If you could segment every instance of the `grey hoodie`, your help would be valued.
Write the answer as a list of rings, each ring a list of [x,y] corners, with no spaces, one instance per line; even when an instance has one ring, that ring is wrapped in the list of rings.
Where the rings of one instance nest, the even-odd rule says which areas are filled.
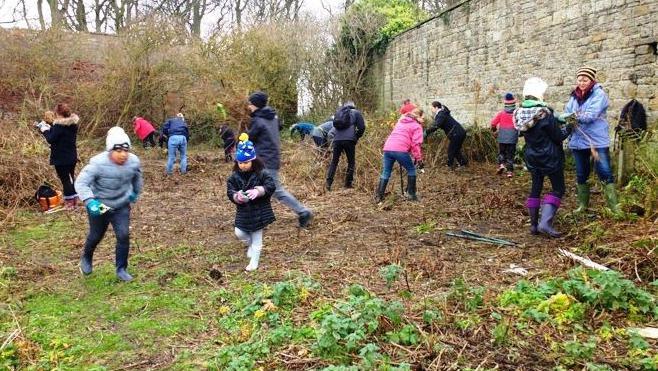
[[[89,164],[84,167],[78,176],[75,182],[75,188],[81,200],[84,201],[95,198],[110,207],[115,209],[123,207],[129,203],[129,197],[132,192],[139,194],[143,186],[143,180],[139,158],[131,152],[125,164],[119,165],[113,162],[110,158],[110,152],[103,152],[96,155],[90,159]]]

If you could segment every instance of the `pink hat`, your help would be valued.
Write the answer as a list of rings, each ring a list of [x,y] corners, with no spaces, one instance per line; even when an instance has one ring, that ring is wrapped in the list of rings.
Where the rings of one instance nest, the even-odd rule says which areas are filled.
[[[400,114],[404,115],[413,111],[416,107],[417,106],[412,103],[407,103],[400,108]]]

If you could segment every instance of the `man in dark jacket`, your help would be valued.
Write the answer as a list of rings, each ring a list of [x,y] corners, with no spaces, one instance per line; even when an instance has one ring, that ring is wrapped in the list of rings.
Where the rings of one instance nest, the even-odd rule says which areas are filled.
[[[265,171],[273,178],[276,184],[276,189],[273,196],[282,203],[293,210],[297,214],[300,227],[305,228],[309,225],[313,215],[311,211],[299,201],[283,187],[279,179],[280,159],[280,150],[279,121],[276,115],[276,111],[271,107],[267,106],[268,97],[266,93],[259,91],[252,93],[249,97],[248,109],[251,111],[251,120],[248,133],[249,139],[253,142],[259,157],[265,164]]]
[[[326,189],[330,192],[334,177],[342,152],[346,153],[348,164],[345,180],[345,188],[352,188],[355,168],[355,150],[357,142],[363,135],[365,131],[365,122],[361,112],[357,110],[353,101],[348,101],[334,114],[334,123],[335,135],[333,139],[333,151],[332,160],[328,170],[326,181]],[[341,110],[349,110],[349,118],[350,122],[346,128],[342,128],[336,127],[336,117],[340,117]]]
[[[455,158],[459,166],[466,166],[467,162],[461,151],[461,148],[466,137],[466,130],[451,116],[450,111],[446,106],[437,101],[433,101],[431,109],[434,114],[434,122],[426,132],[426,136],[428,136],[440,128],[444,131],[449,141],[448,150],[448,158],[447,165],[453,170]]]

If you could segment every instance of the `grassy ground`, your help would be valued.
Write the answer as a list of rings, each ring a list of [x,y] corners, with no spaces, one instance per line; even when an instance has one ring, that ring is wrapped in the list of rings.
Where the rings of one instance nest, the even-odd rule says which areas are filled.
[[[190,175],[164,178],[161,154],[141,152],[147,188],[132,213],[130,271],[136,279],[128,285],[114,278],[112,232],[96,250],[94,274],[83,279],[77,266],[87,227],[84,211],[44,215],[28,209],[18,214],[10,231],[1,235],[0,308],[0,368],[58,369],[389,369],[658,369],[657,343],[633,334],[630,327],[657,326],[655,267],[656,225],[650,221],[633,219],[612,220],[599,213],[583,219],[562,215],[557,225],[567,236],[557,241],[528,235],[523,203],[529,179],[522,171],[511,181],[491,175],[492,165],[478,165],[456,174],[437,167],[419,177],[420,204],[402,201],[397,181],[389,185],[390,194],[383,205],[372,204],[371,184],[356,176],[360,189],[322,192],[324,166],[294,145],[288,147],[284,178],[289,189],[317,213],[312,229],[298,230],[295,215],[275,202],[276,223],[266,230],[261,268],[253,274],[244,274],[245,251],[232,234],[233,207],[225,198],[225,182],[230,166],[221,162],[216,151],[192,149]],[[623,272],[620,276],[573,269],[573,263],[557,256],[556,249],[563,246]],[[447,237],[446,230],[468,229],[515,241],[518,247],[503,247]],[[526,277],[502,272],[514,263],[529,271]],[[620,249],[648,259],[619,259]],[[572,189],[563,210],[573,209]],[[599,211],[602,197],[594,195],[595,211]]]

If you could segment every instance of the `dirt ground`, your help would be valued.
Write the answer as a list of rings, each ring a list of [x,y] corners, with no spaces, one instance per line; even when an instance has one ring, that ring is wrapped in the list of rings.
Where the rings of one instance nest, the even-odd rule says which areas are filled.
[[[573,240],[570,236],[555,240],[528,235],[528,217],[523,213],[528,179],[526,172],[512,179],[493,175],[493,165],[473,164],[463,171],[451,172],[447,168],[429,169],[418,177],[419,202],[406,202],[401,197],[397,169],[388,188],[390,193],[384,205],[375,205],[369,186],[358,184],[356,189],[342,189],[339,173],[332,192],[322,191],[324,163],[316,163],[318,176],[309,184],[296,184],[290,181],[293,166],[282,165],[283,182],[287,189],[315,213],[311,229],[299,229],[296,215],[280,203],[273,201],[277,221],[266,230],[263,255],[260,271],[273,280],[280,279],[290,270],[304,271],[315,277],[320,277],[325,285],[341,287],[348,282],[375,283],[381,281],[377,274],[380,266],[401,261],[413,271],[413,289],[424,291],[439,290],[457,277],[462,276],[475,284],[509,284],[517,279],[500,272],[513,264],[524,266],[535,276],[567,269],[571,264],[560,259],[555,252],[558,247],[569,247]],[[233,229],[234,205],[227,200],[225,179],[229,176],[231,165],[223,163],[218,154],[191,152],[191,172],[183,176],[179,174],[169,177],[163,176],[164,160],[150,154],[143,158],[146,184],[144,193],[134,213],[133,235],[141,241],[140,250],[167,240],[167,244],[190,243],[208,249],[221,250],[227,255],[238,255]],[[445,231],[465,229],[517,242],[519,247],[502,247],[446,236]],[[245,262],[239,259],[224,266],[228,271],[240,271]],[[572,208],[572,196],[563,204],[566,211]]]

